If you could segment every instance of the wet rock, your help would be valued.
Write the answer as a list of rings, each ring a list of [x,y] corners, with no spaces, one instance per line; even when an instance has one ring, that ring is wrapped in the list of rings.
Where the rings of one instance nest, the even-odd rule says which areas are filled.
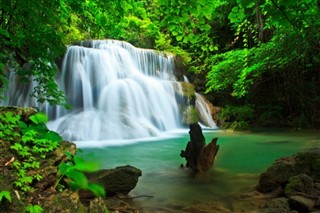
[[[312,193],[314,189],[313,179],[307,175],[303,174],[299,174],[299,175],[291,177],[289,180],[289,181],[285,188],[285,194],[288,198],[289,197],[298,193]]]
[[[287,160],[279,160],[277,161],[268,168],[266,172],[262,173],[260,176],[259,183],[257,187],[257,190],[263,193],[267,193],[272,191],[276,189],[280,186],[284,186],[288,181],[290,177],[295,175],[298,173],[297,172],[294,167],[294,160],[289,158],[285,159]]]
[[[320,180],[320,148],[314,148],[297,154],[289,157],[279,159],[268,168],[266,172],[262,173],[260,176],[259,183],[257,187],[257,190],[263,193],[267,193],[272,191],[279,186],[285,188],[291,177],[303,173],[308,176],[315,180]],[[303,183],[303,181],[311,180],[309,178],[304,178],[300,177],[302,186],[306,184],[309,186],[306,190],[310,189],[310,185],[311,184]],[[297,181],[297,178],[292,180]]]
[[[201,127],[200,127],[198,123],[195,123],[190,125],[190,129],[189,133],[190,137],[190,140],[187,145],[185,150],[181,150],[180,156],[185,158],[187,162],[185,166],[193,170],[194,172],[199,173],[203,173],[209,170],[212,166],[214,162],[214,160],[219,148],[219,145],[217,145],[217,138],[212,139],[211,143],[207,145],[206,145],[204,136],[203,136]]]
[[[138,179],[142,174],[141,170],[131,166],[127,165],[128,166],[123,166],[117,167],[113,169],[105,169],[101,170],[91,173],[86,174],[87,178],[90,183],[96,183],[101,185],[105,190],[107,196],[119,195],[127,194],[137,185]],[[82,189],[79,193],[81,198],[83,199],[94,198],[93,194],[89,191],[83,191]]]
[[[275,198],[271,200],[266,203],[266,209],[269,209],[270,212],[275,211],[273,212],[278,212],[289,213],[291,211],[288,200],[289,199],[282,197],[278,198]]]
[[[278,212],[274,209],[278,206],[282,206],[282,201],[286,200],[290,207],[289,211],[287,211],[287,205],[283,205],[283,212],[289,212],[291,213],[296,212],[302,213],[307,212],[320,212],[320,148],[313,148],[296,154],[289,157],[281,158],[271,165],[267,170],[260,175],[259,182],[256,188],[258,191],[263,193],[271,198],[277,198],[266,202],[266,208],[261,211],[264,212]]]
[[[307,174],[308,175],[314,179],[316,180],[320,180],[320,148],[314,148],[303,152],[299,153],[295,156],[296,166],[295,164],[295,169],[301,173]]]
[[[313,209],[314,211],[315,202],[314,200],[305,196],[299,195],[295,195],[290,197],[288,202],[289,202],[291,209],[296,210],[300,213],[307,213],[312,211]]]

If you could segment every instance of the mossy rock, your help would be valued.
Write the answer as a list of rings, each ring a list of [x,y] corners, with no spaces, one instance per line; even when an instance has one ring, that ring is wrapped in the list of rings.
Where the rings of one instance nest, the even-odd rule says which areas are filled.
[[[320,148],[313,148],[315,149],[311,149],[305,152],[298,153],[295,157],[296,163],[295,168],[296,166],[296,170],[306,174],[316,180],[320,180]]]
[[[303,174],[298,174],[300,175],[290,177],[288,183],[285,188],[285,192],[284,190],[286,196],[289,197],[296,194],[297,193],[311,193],[314,189],[314,185],[313,180],[310,176]]]
[[[190,99],[195,96],[195,92],[194,85],[190,83],[186,82],[180,82],[181,87],[183,94],[183,96],[188,98]]]
[[[194,99],[195,97],[195,92],[194,85],[190,83],[186,82],[174,82],[174,89],[176,93],[177,94],[185,98],[190,99]]]
[[[198,115],[195,107],[193,106],[188,106],[188,108],[187,106],[183,112],[183,123],[189,125],[189,124],[198,123]]]
[[[13,114],[20,115],[22,121],[27,122],[29,121],[29,117],[32,115],[36,114],[38,112],[35,108],[29,107],[25,107],[7,106],[1,106],[0,109],[0,114],[4,114],[8,112],[12,112]]]

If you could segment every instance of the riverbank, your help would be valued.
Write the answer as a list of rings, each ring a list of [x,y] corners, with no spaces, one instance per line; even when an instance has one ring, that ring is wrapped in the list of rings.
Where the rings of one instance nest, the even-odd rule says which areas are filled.
[[[77,155],[77,148],[75,144],[71,142],[65,141],[56,133],[49,130],[44,124],[47,119],[44,114],[39,114],[34,108],[0,107],[0,157],[0,212],[29,212],[33,213],[48,212],[79,212],[83,213],[88,212],[133,212],[137,211],[126,200],[126,194],[135,186],[139,176],[141,176],[141,171],[135,168],[126,166],[107,170],[99,170],[90,176],[86,172],[93,171],[99,169],[91,162],[86,162]],[[99,179],[101,176],[110,182],[103,184]],[[108,188],[108,196],[105,198],[105,188]],[[93,183],[99,183],[99,187]],[[118,197],[121,193],[122,197]]]

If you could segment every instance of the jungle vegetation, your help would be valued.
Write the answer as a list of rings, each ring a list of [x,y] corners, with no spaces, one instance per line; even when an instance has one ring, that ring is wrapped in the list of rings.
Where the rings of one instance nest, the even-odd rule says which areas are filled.
[[[31,76],[40,83],[33,93],[40,102],[47,101],[53,104],[64,104],[64,97],[54,81],[54,75],[57,70],[55,66],[64,54],[67,45],[85,39],[117,39],[127,41],[138,47],[149,48],[171,52],[177,55],[177,61],[186,71],[185,75],[195,84],[197,91],[205,93],[212,103],[223,108],[221,119],[227,128],[231,122],[238,124],[238,128],[249,125],[268,126],[315,127],[320,128],[320,34],[320,0],[303,0],[299,1],[283,0],[117,0],[108,1],[99,0],[2,0],[0,4],[0,67],[1,73],[0,80],[3,89],[6,85],[6,75],[10,68],[15,68],[26,80]],[[28,62],[32,64],[31,69],[24,69]]]

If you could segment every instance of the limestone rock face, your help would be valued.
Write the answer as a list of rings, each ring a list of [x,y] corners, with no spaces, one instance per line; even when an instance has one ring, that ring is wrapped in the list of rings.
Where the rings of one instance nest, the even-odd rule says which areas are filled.
[[[186,167],[187,167],[193,170],[194,172],[199,173],[203,173],[209,170],[213,165],[215,157],[219,149],[219,145],[217,145],[217,138],[212,139],[212,141],[207,145],[206,145],[204,136],[203,136],[201,127],[197,123],[195,124],[191,124],[190,127],[189,136],[190,134],[190,140],[187,145],[185,150],[181,150],[181,152],[180,156],[185,158],[187,160]]]

